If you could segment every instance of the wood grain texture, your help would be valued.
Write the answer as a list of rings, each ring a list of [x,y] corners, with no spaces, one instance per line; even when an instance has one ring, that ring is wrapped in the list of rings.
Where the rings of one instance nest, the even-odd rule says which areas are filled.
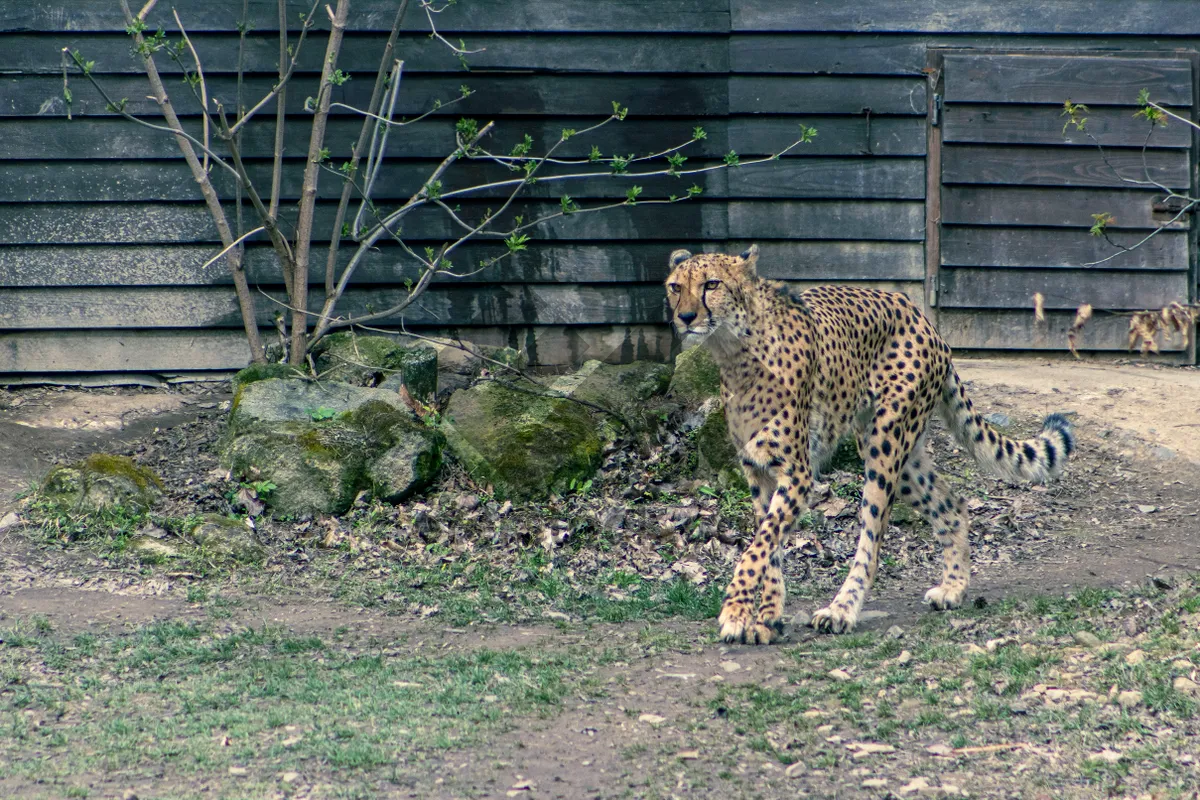
[[[476,115],[595,115],[600,118],[611,112],[613,100],[628,106],[633,117],[654,115],[667,107],[676,115],[713,116],[728,113],[729,82],[722,77],[642,75],[571,75],[475,74],[444,76],[426,74],[406,76],[397,103],[397,117],[416,115],[460,97],[460,88],[466,84],[475,94],[446,107],[437,115],[454,119]],[[65,116],[61,77],[38,75],[0,78],[0,113],[6,116]],[[158,116],[158,106],[148,97],[146,78],[116,74],[103,79],[104,90],[115,98],[128,98],[127,110],[134,115]],[[80,82],[73,92],[72,114],[79,116],[115,116],[99,93]],[[333,101],[360,108],[366,107],[372,88],[372,80],[351,81],[333,89]],[[306,95],[315,92],[315,82],[299,81],[287,96],[287,112],[302,114]],[[233,98],[236,94],[236,80],[227,74],[207,81],[210,96]],[[167,87],[180,114],[196,113],[189,90],[171,81]],[[249,75],[244,82],[245,97],[263,97],[270,91],[275,78]],[[886,103],[887,87],[860,86],[858,94],[877,97]],[[836,104],[831,86],[820,103],[829,107]],[[336,117],[352,114],[335,106],[330,113]],[[273,102],[263,108],[273,116]]]
[[[173,374],[194,371],[232,371],[246,366],[250,357],[244,334],[233,330],[39,331],[0,334],[0,375],[25,373],[152,372]],[[571,367],[593,358],[612,363],[628,363],[634,360],[668,361],[676,344],[667,325],[583,325],[456,328],[415,327],[421,334],[461,338],[478,344],[516,347],[528,353],[533,367]],[[264,336],[274,335],[264,329]]]
[[[811,0],[802,4],[764,3],[757,0],[730,0],[731,26],[734,31],[865,33],[871,34],[916,32],[957,34],[992,33],[1021,34],[1079,34],[1193,36],[1200,35],[1200,21],[1180,11],[1184,7],[1174,0],[1143,0],[1137,3],[1128,3],[1117,0],[1057,0],[1053,4],[1034,0],[1010,0],[1001,7],[988,0],[958,0],[953,4],[932,0],[892,3],[853,4],[835,0]]]
[[[63,246],[44,245],[0,247],[0,287],[228,286],[232,282],[223,260],[204,266],[220,249],[215,245],[97,245]],[[451,284],[532,283],[654,283],[664,281],[668,274],[667,255],[674,250],[741,252],[752,242],[705,243],[699,240],[649,243],[630,242],[617,246],[534,242],[524,251],[476,273],[477,264],[503,253],[502,245],[475,244],[458,251],[451,259],[463,277],[441,276],[436,282]],[[766,277],[831,281],[850,280],[919,280],[923,268],[919,245],[907,242],[763,241],[761,271]],[[370,252],[355,273],[354,286],[400,285],[417,274],[413,261],[397,247],[385,245]],[[271,247],[254,243],[246,248],[245,267],[252,284],[276,288],[283,283]],[[323,282],[324,260],[311,266],[310,283],[316,287]],[[339,250],[339,269],[349,261],[350,249]]]
[[[858,114],[869,108],[873,114],[925,115],[925,81],[921,79],[897,77],[756,76],[751,77],[734,75],[728,80],[728,101],[730,113],[805,114]]]
[[[738,201],[729,204],[729,237],[742,239],[779,238],[875,241],[922,241],[924,233],[924,205],[918,202],[898,201],[788,201],[766,202]]]
[[[1064,229],[1020,229],[997,227],[976,227],[946,226],[942,232],[941,264],[949,266],[1073,268],[1118,254],[1106,267],[1123,270],[1135,269],[1186,270],[1188,266],[1188,242],[1186,232],[1164,231],[1129,252],[1123,252],[1101,237],[1092,236],[1084,231]],[[1144,234],[1112,232],[1109,238],[1122,247],[1131,249],[1144,238]]]
[[[545,284],[431,287],[419,302],[390,322],[431,325],[467,325],[665,323],[664,288],[658,283],[627,285],[573,285]],[[7,290],[0,298],[0,327],[11,329],[216,328],[242,326],[234,293],[226,287],[181,287],[123,288],[48,288]],[[339,304],[339,313],[355,316],[391,307],[408,296],[404,288],[350,289]],[[258,301],[259,325],[268,326],[279,306],[260,296]],[[316,293],[311,301],[318,308],[322,298]]]
[[[947,55],[945,59],[945,98],[947,103],[1043,103],[1061,105],[1067,98],[1076,103],[1136,107],[1137,94],[1144,88],[1149,90],[1152,98],[1163,105],[1188,106],[1192,104],[1191,63],[1185,59],[1157,58],[1120,58],[1096,56],[1020,55]]]
[[[727,196],[734,197],[885,199],[924,199],[924,160],[870,158],[850,159],[789,158],[751,168],[744,168],[727,173]]]
[[[808,36],[783,33],[747,34],[735,33],[729,37],[729,66],[733,73],[759,73],[921,76],[925,60],[925,42],[917,40],[865,35],[832,35]]]
[[[1099,107],[1088,109],[1083,132],[1071,126],[1064,130],[1065,119],[1061,108],[1053,109],[1042,106],[987,104],[949,104],[944,109],[943,135],[945,142],[994,144],[1051,145],[1071,145],[1094,150],[1097,144],[1107,147],[1147,145],[1154,148],[1191,148],[1191,132],[1183,124],[1151,127],[1146,120],[1134,117],[1127,108]]]
[[[1067,333],[1075,317],[1075,312],[1047,311],[1045,322],[1036,322],[1031,308],[1027,310],[993,311],[986,312],[945,309],[939,313],[939,331],[952,348],[1030,351],[1067,351]],[[1127,336],[1129,317],[1105,314],[1098,312],[1080,332],[1077,348],[1084,351],[1104,351],[1127,352]],[[1174,341],[1163,343],[1162,351],[1177,351],[1182,348],[1177,336]]]
[[[557,36],[534,36],[519,34],[480,34],[469,36],[467,60],[471,70],[520,70],[569,73],[727,73],[730,66],[726,36],[676,36],[640,33]],[[6,37],[6,46],[0,54],[0,71],[61,76],[60,50],[65,46],[96,63],[94,75],[142,74],[140,60],[132,57],[129,39],[124,33],[91,33],[74,30],[47,34],[14,34]],[[463,78],[470,76],[446,46],[424,34],[414,32],[399,36],[395,52],[405,61],[405,73],[453,73]],[[386,36],[384,32],[348,32],[337,64],[355,80],[372,81],[378,68]],[[190,34],[203,63],[206,77],[236,72],[239,44],[237,32]],[[245,38],[244,74],[275,74],[278,57],[278,34],[257,29]],[[299,81],[313,81],[319,76],[325,45],[324,33],[312,38],[301,51],[295,74]],[[169,58],[158,60],[160,73],[178,76],[183,70]],[[686,49],[688,58],[679,59],[679,52]],[[189,22],[181,9],[185,25]]]
[[[205,243],[218,241],[208,210],[202,204],[122,203],[67,205],[65,204],[0,204],[0,244],[162,244]],[[725,204],[689,201],[671,205],[644,204],[555,219],[538,227],[532,237],[541,240],[697,240],[722,239],[728,235],[727,214]],[[443,210],[423,207],[404,217],[403,230],[406,240],[455,240],[462,231]],[[513,211],[526,215],[526,221],[559,210],[559,204],[528,202]],[[333,207],[332,203],[319,204],[314,228],[318,236],[333,229]],[[488,205],[465,205],[462,214],[468,219],[480,219]],[[285,231],[293,223],[294,210],[280,216]]]
[[[1186,272],[1143,271],[1135,273],[1124,273],[1107,270],[950,268],[940,270],[939,303],[940,308],[1033,308],[1033,295],[1038,292],[1043,295],[1046,309],[1074,309],[1083,304],[1110,310],[1156,309],[1177,301],[1186,302],[1188,297],[1188,277]]]
[[[600,5],[591,0],[528,0],[524,2],[484,2],[469,8],[465,3],[437,17],[439,30],[446,33],[475,32],[541,33],[546,32],[653,32],[726,33],[729,29],[729,0],[663,0],[650,7],[638,0],[608,0]],[[119,8],[101,3],[66,4],[9,2],[0,7],[0,32],[73,30],[123,32],[126,24]],[[242,15],[242,3],[235,0],[188,0],[175,4],[190,32],[231,31]],[[396,14],[395,0],[357,0],[348,22],[348,30],[388,32]],[[258,31],[278,31],[277,4],[272,0],[250,0],[247,21]],[[424,14],[413,3],[404,20],[405,31],[429,32]],[[170,8],[158,7],[146,18],[151,28],[158,26],[175,30]],[[309,6],[290,2],[288,10],[307,11]],[[318,28],[327,28],[328,22],[323,19]]]
[[[1154,150],[1143,152],[1134,148],[1109,149],[1103,152],[1098,149],[1022,147],[959,145],[947,145],[942,152],[942,181],[947,184],[961,184],[1143,188],[1151,181],[1169,188],[1186,190],[1190,185],[1189,152],[1185,150]]]
[[[808,117],[800,116],[763,117],[627,119],[619,124],[611,124],[591,134],[572,137],[555,151],[558,156],[583,159],[597,145],[608,155],[615,153],[645,155],[689,142],[699,122],[707,137],[686,147],[684,154],[690,158],[721,158],[732,148],[744,157],[771,155],[797,140],[801,122],[818,127],[817,138],[793,152],[800,156],[924,156],[924,121],[914,117],[874,117],[868,121],[863,115]],[[117,118],[86,117],[67,121],[61,117],[13,118],[5,123],[5,154],[14,159],[62,159],[66,153],[77,159],[181,159],[179,150],[172,137]],[[506,153],[528,133],[535,142],[535,153],[541,153],[560,139],[563,128],[582,130],[601,121],[597,116],[556,116],[551,118],[506,115],[482,144],[493,152]],[[387,156],[391,159],[442,159],[455,148],[453,119],[438,118],[416,122],[388,140]],[[326,141],[335,163],[347,158],[360,130],[360,123],[349,117],[330,119]],[[248,126],[243,137],[242,155],[249,159],[272,157],[273,124]],[[307,145],[306,118],[294,116],[285,130],[285,155],[291,159],[303,158]],[[199,138],[200,126],[197,118],[184,118],[184,129]],[[215,141],[213,150],[226,155],[228,150]]]
[[[1162,193],[1116,189],[1090,189],[948,186],[942,190],[942,224],[1002,225],[1082,228],[1085,232],[1093,223],[1091,214],[1108,212],[1115,215],[1116,219],[1109,228],[1155,229],[1165,224],[1152,210],[1152,201]],[[1170,225],[1171,229],[1186,229],[1190,223],[1186,218]]]

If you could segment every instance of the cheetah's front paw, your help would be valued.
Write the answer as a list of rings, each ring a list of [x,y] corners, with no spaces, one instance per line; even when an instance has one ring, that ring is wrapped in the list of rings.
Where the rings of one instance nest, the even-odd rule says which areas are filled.
[[[727,643],[761,644],[765,645],[780,638],[783,633],[782,623],[765,624],[753,621],[748,607],[741,604],[726,602],[718,619],[721,639]]]
[[[966,586],[960,585],[949,585],[942,584],[927,591],[924,597],[925,601],[935,610],[946,610],[958,607],[962,605],[966,592]]]
[[[817,611],[812,616],[810,624],[814,629],[824,632],[843,633],[851,631],[857,623],[857,612],[851,607],[843,606],[836,603]]]

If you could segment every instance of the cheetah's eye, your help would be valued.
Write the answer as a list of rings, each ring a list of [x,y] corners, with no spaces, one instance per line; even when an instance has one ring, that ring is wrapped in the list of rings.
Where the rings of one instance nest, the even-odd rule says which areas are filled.
[[[705,290],[714,290],[721,286],[721,280],[707,280],[704,286]]]
[[[680,292],[680,288],[679,284],[675,283],[670,283],[667,288],[669,292],[673,294],[677,294]]]

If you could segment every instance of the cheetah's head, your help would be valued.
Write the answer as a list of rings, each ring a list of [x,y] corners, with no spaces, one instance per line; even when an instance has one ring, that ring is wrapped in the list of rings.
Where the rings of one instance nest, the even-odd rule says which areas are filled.
[[[669,258],[672,271],[666,282],[667,300],[672,322],[686,346],[699,343],[724,326],[735,328],[745,315],[744,306],[745,292],[751,282],[756,281],[757,244],[737,256],[721,254],[707,254],[693,255],[685,250],[674,251]]]

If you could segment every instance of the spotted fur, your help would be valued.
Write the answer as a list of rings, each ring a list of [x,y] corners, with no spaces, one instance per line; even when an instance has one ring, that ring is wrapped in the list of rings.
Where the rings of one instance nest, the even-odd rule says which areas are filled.
[[[882,537],[893,501],[905,500],[928,521],[944,552],[942,581],[926,593],[925,600],[939,610],[961,605],[969,584],[968,518],[964,503],[937,474],[925,441],[928,420],[937,410],[962,446],[983,466],[1005,478],[1044,482],[1060,474],[1074,448],[1070,424],[1059,414],[1048,416],[1039,435],[1023,442],[1003,436],[976,413],[953,366],[950,350],[928,319],[903,293],[824,285],[793,296],[784,285],[756,277],[757,245],[738,256],[673,252],[670,258],[671,274],[666,283],[671,319],[682,338],[709,346],[718,365],[729,429],[751,491],[759,527],[728,585],[719,621],[723,640],[765,644],[781,635],[785,593],[781,564],[781,544],[805,505],[815,469],[831,454],[844,434],[853,433],[864,462],[864,486],[858,521],[858,545],[848,577],[830,605],[812,615],[813,627],[839,633],[854,628],[877,569]]]

